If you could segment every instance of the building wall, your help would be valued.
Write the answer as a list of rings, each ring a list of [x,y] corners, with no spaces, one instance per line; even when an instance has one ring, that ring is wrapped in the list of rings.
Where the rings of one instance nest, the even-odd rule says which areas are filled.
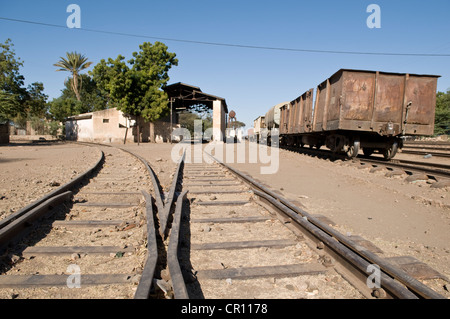
[[[254,134],[259,134],[261,132],[261,128],[263,128],[265,127],[265,123],[264,122],[265,118],[264,116],[260,116],[255,120],[254,121]]]
[[[73,119],[66,121],[65,129],[66,131],[66,139],[69,140],[78,141],[93,142],[93,123],[92,119]]]
[[[101,110],[103,111],[94,112],[92,118],[92,130],[91,136],[94,136],[94,142],[113,143],[119,142],[123,142],[127,128],[127,124],[129,127],[129,120],[124,116],[122,112],[114,109]],[[133,137],[130,129],[128,129],[127,136],[127,141],[133,141]]]
[[[217,101],[213,101],[213,137],[214,141],[222,141],[225,139],[226,120],[225,112],[223,104],[221,100],[215,100]]]
[[[150,123],[154,125],[154,130],[155,142],[158,143],[166,143],[170,142],[170,135],[173,130],[177,128],[182,127],[178,124],[173,124],[172,122],[172,130],[171,127],[171,123],[169,122],[161,121],[157,121],[154,123]],[[173,142],[177,142],[180,140],[178,136],[174,136],[172,139]]]
[[[138,131],[134,119],[130,119],[124,116],[124,114],[116,109],[108,109],[104,110],[80,115],[74,117],[66,122],[66,139],[89,142],[110,143],[123,143],[126,134],[127,134],[126,141],[132,143],[137,141]],[[140,118],[138,123],[140,127],[140,142],[155,142],[159,143],[166,142],[170,142],[170,122],[158,121],[154,123],[149,123]],[[177,124],[172,124],[174,128],[180,126]]]

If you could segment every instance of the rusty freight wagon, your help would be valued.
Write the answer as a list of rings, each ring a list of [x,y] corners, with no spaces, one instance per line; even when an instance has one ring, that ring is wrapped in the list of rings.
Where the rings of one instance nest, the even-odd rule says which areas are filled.
[[[288,136],[292,138],[289,144],[292,144],[293,138],[296,134],[308,133],[312,132],[313,96],[313,89],[311,89],[302,95],[289,103],[285,104],[281,107],[280,124],[280,135],[284,135]]]
[[[265,129],[261,130],[260,141],[265,144],[271,145],[272,140],[272,136],[275,130],[277,131],[276,135],[279,135],[280,126],[281,108],[285,105],[290,103],[288,102],[284,102],[276,105],[271,108],[264,116],[265,120]]]
[[[376,151],[380,152],[387,159],[394,157],[398,149],[402,147],[402,136],[409,135],[433,135],[434,125],[437,81],[438,75],[424,75],[341,69],[317,87],[313,111],[309,109],[307,95],[312,94],[311,90],[281,109],[281,124],[280,133],[284,144],[296,144],[301,146],[305,144],[319,148],[323,145],[335,152],[345,151],[351,158],[356,156],[361,148],[367,156]]]

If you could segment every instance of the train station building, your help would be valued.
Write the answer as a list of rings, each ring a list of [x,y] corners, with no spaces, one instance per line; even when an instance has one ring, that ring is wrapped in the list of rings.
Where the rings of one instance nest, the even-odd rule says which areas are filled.
[[[187,111],[191,110],[196,106],[203,106],[204,109],[212,110],[213,124],[214,133],[213,140],[216,141],[224,141],[227,122],[228,108],[225,99],[220,97],[202,92],[200,88],[195,86],[179,82],[168,86],[164,89],[169,97],[169,102],[171,105],[171,109],[173,112],[180,111]]]
[[[171,142],[177,142],[180,138],[170,137],[173,130],[179,127],[178,118],[178,113],[184,111],[191,111],[196,107],[200,107],[206,110],[212,110],[214,135],[213,141],[223,141],[225,134],[228,110],[225,99],[217,96],[205,93],[198,87],[179,82],[168,86],[164,90],[168,94],[170,113],[169,115],[155,122],[145,122],[142,118],[138,118],[124,114],[123,112],[114,108],[72,116],[67,118],[66,123],[66,140],[107,143],[130,142],[138,142],[138,133],[137,126],[139,125],[140,142],[154,142],[158,143]]]

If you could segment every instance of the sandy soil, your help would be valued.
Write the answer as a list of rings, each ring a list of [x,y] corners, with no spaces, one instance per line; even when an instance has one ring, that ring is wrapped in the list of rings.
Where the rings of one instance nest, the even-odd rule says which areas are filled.
[[[247,150],[245,160],[240,164],[235,160],[227,161],[231,166],[252,176],[289,199],[294,200],[311,214],[321,214],[327,216],[337,224],[335,227],[344,234],[361,236],[375,244],[384,251],[384,256],[413,256],[429,265],[450,279],[450,189],[434,189],[425,181],[410,183],[405,181],[406,175],[388,178],[385,171],[370,172],[369,169],[361,169],[349,162],[333,162],[283,150],[278,154],[279,166],[276,174],[261,174],[260,167],[267,167],[269,163],[251,162]],[[22,207],[52,189],[49,185],[54,178],[54,174],[59,174],[58,182],[63,183],[93,164],[97,158],[89,147],[70,144],[56,144],[48,146],[0,147],[0,154],[0,197],[5,196],[0,202],[0,213],[4,214]],[[165,190],[169,189],[176,165],[171,156],[173,146],[168,144],[118,145],[140,154],[150,162]],[[439,280],[431,282],[444,297],[450,298],[448,281]],[[65,160],[54,161],[63,154]],[[251,155],[258,159],[260,153]]]
[[[91,179],[90,183],[75,193],[72,203],[58,206],[54,213],[43,218],[37,226],[31,230],[29,235],[23,238],[13,247],[9,249],[0,262],[3,276],[30,275],[59,275],[63,277],[69,276],[74,266],[78,267],[81,278],[80,289],[71,289],[65,285],[52,287],[10,288],[0,289],[0,298],[41,298],[48,299],[69,298],[73,299],[84,298],[133,298],[145,263],[147,252],[146,244],[147,240],[145,202],[140,190],[152,193],[152,185],[144,165],[138,160],[126,153],[116,149],[104,147],[94,148],[71,144],[66,146],[59,158],[66,156],[72,166],[59,165],[56,171],[62,173],[77,167],[77,154],[90,160],[98,157],[100,148],[105,152],[105,159],[102,169]],[[116,247],[113,252],[102,254],[87,252],[80,248],[79,252],[48,256],[39,254],[27,253],[23,249],[30,246],[39,247],[63,247],[106,246]],[[106,284],[92,287],[84,283],[84,274],[111,274],[123,276],[124,284]],[[118,221],[115,225],[75,226],[69,221]],[[129,204],[129,207],[111,208],[104,204]],[[54,172],[53,170],[39,169],[41,174]],[[68,224],[54,225],[55,221],[59,222],[66,221]],[[56,150],[43,150],[45,154]],[[86,149],[91,152],[83,155]],[[46,157],[40,160],[45,164]],[[53,146],[61,152],[59,146]],[[26,188],[21,190],[26,194]],[[85,205],[99,203],[93,206]]]
[[[174,145],[168,144],[152,144],[146,143],[138,145],[129,143],[124,145],[120,144],[114,145],[116,146],[132,152],[142,157],[147,160],[149,164],[152,168],[156,175],[164,191],[164,192],[168,192],[171,186],[172,181],[176,168],[179,157],[178,155],[174,156],[174,161],[171,154]]]
[[[100,152],[94,147],[85,146],[73,144],[55,143],[43,144],[12,144],[0,147],[0,220],[16,211],[35,201],[59,186],[64,184],[85,171],[95,164],[100,157]]]
[[[450,187],[442,189],[431,188],[425,180],[411,183],[405,181],[407,174],[389,178],[385,176],[386,170],[372,172],[368,169],[361,169],[359,164],[355,165],[351,161],[347,162],[325,160],[284,150],[279,150],[279,167],[276,174],[261,174],[260,168],[270,164],[250,163],[247,151],[245,163],[230,163],[231,166],[256,178],[270,188],[281,193],[284,197],[300,203],[308,213],[324,215],[336,223],[336,227],[342,234],[362,236],[383,250],[386,257],[410,255],[429,265],[450,279]],[[441,281],[433,283],[445,297],[450,297],[448,282]],[[398,156],[406,158],[406,154]]]
[[[386,170],[372,172],[348,161],[333,162],[280,149],[278,170],[273,174],[261,174],[261,168],[271,166],[270,151],[264,150],[269,156],[261,157],[261,150],[254,154],[245,143],[245,157],[239,157],[238,145],[216,146],[210,144],[203,145],[203,149],[213,150],[226,163],[260,181],[273,190],[296,203],[311,214],[319,214],[324,215],[336,223],[335,228],[345,235],[358,235],[370,241],[382,250],[384,257],[403,256],[413,256],[431,267],[450,279],[450,191],[449,187],[441,189],[431,188],[427,181],[417,181],[412,183],[405,181],[407,175],[386,177]],[[170,183],[176,163],[171,159],[171,144],[155,145],[146,144],[139,146],[127,146],[149,160],[156,170],[160,170],[158,176],[163,183]],[[445,297],[450,298],[449,282],[438,279],[423,282],[432,286]],[[398,158],[431,161],[420,156],[398,154]],[[193,162],[199,158],[194,152],[187,154],[186,160]],[[432,158],[436,162],[447,163],[448,159]]]

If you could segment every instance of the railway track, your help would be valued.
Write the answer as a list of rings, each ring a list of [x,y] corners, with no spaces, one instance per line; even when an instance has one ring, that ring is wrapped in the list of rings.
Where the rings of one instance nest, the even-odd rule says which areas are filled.
[[[440,142],[417,141],[413,142],[409,142],[405,143],[400,153],[406,154],[410,154],[427,156],[444,157],[450,157],[450,143],[446,142]]]
[[[329,269],[319,261],[319,255],[306,245],[301,235],[297,235],[290,230],[278,219],[276,215],[253,200],[254,193],[238,179],[216,165],[201,165],[189,164],[184,167],[183,176],[183,189],[188,188],[187,199],[189,203],[185,210],[185,218],[181,224],[181,266],[188,282],[188,297],[193,298],[222,299],[240,298],[297,298],[302,295],[294,287],[303,285],[305,277],[311,282],[320,281],[315,277],[327,275],[338,282],[338,276],[329,275]],[[361,294],[348,284],[347,298],[360,298]],[[311,294],[317,293],[311,283],[309,289]]]
[[[151,249],[151,239],[145,225],[152,226],[153,218],[151,197],[148,193],[154,189],[149,172],[140,160],[116,148],[97,146],[99,160],[95,166],[75,180],[27,207],[0,222],[0,243],[3,247],[3,257],[1,261],[0,294],[3,298],[44,298],[48,299],[67,298],[134,298],[141,277],[145,279],[144,267],[147,261],[147,245]]]
[[[450,183],[450,165],[430,162],[398,159],[392,159],[388,161],[384,159],[372,156],[357,155],[359,156],[352,161],[359,163],[362,168],[369,168],[377,169],[384,168],[394,174],[403,174],[411,176],[410,180],[421,179],[429,179],[437,183],[432,183],[430,187],[447,187]],[[348,160],[347,156],[340,154],[335,154],[328,150],[321,150],[284,146],[283,148],[290,151],[312,156],[324,158],[329,158],[334,160],[338,159],[343,160]],[[392,173],[389,173],[388,176]]]
[[[186,164],[179,180],[181,194],[177,202],[168,254],[168,259],[173,261],[171,273],[177,273],[172,279],[175,298],[307,298],[309,294],[327,291],[328,296],[323,298],[443,298],[439,294],[421,283],[405,271],[407,263],[418,265],[418,261],[408,257],[387,259],[382,257],[382,252],[362,238],[344,236],[331,227],[332,222],[321,216],[312,216],[248,177],[222,163],[208,164]],[[380,287],[368,284],[368,270],[372,267],[379,267]]]
[[[427,269],[426,265],[408,257],[383,258],[382,252],[362,238],[342,235],[333,229],[332,222],[321,216],[310,215],[249,177],[219,162],[194,164],[185,163],[183,153],[178,163],[169,192],[163,193],[152,169],[143,158],[117,148],[98,145],[100,159],[96,165],[73,181],[0,222],[0,244],[3,248],[0,282],[0,297],[5,298],[174,298],[178,299],[195,298],[404,298],[443,298],[414,277],[419,267],[421,278],[439,278],[439,274]]]

